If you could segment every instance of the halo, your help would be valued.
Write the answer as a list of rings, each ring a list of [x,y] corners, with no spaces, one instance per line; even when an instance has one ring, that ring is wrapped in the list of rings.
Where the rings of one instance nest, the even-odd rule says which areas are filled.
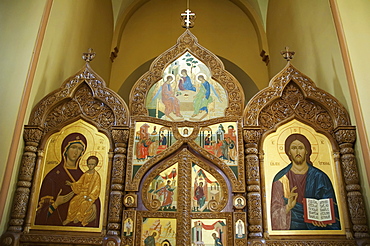
[[[173,82],[174,80],[175,82],[175,76],[172,74],[167,74],[163,76],[163,81],[165,82],[167,77],[171,77]]]
[[[314,163],[318,157],[319,149],[318,141],[315,135],[310,131],[300,126],[291,126],[282,131],[278,138],[277,150],[281,158],[285,163],[289,164],[290,162],[289,157],[286,155],[285,150],[285,142],[286,138],[292,134],[297,133],[305,136],[309,141],[311,145],[311,148],[312,152],[310,158],[311,162]]]
[[[63,160],[63,155],[61,155],[61,147],[64,140],[69,134],[74,133],[78,133],[84,135],[85,138],[87,142],[87,146],[85,146],[85,148],[84,152],[81,156],[85,155],[89,148],[90,149],[95,144],[93,135],[91,133],[88,128],[83,125],[78,125],[74,123],[64,128],[60,131],[52,135],[52,138],[50,138],[50,146],[52,149],[54,155],[59,163]],[[81,163],[82,158],[78,161]]]
[[[207,80],[207,76],[203,73],[199,73],[196,75],[196,79],[199,83],[200,81],[199,80],[199,76],[203,76],[205,80]]]
[[[85,153],[83,157],[80,162],[80,167],[83,172],[86,172],[88,170],[87,163],[87,159],[91,156],[95,156],[97,157],[99,161],[96,167],[95,168],[96,171],[98,171],[102,168],[104,160],[103,156],[99,152],[95,151],[90,151],[86,153]]]

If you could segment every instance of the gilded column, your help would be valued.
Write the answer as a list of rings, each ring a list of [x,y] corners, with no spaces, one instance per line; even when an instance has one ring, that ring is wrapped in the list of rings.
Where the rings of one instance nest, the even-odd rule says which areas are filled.
[[[112,135],[114,142],[115,147],[113,157],[113,162],[111,176],[111,189],[109,202],[107,236],[116,236],[118,240],[121,230],[122,221],[123,201],[124,179],[125,170],[127,159],[127,151],[128,133],[128,129],[120,128],[116,127],[112,129]]]
[[[24,223],[29,203],[32,182],[37,156],[38,147],[42,136],[42,129],[34,126],[25,126],[24,133],[24,137],[25,145],[20,167],[17,185],[13,201],[11,216],[7,233],[2,236],[1,243],[3,245],[16,245],[16,240],[18,240],[19,236],[18,234],[23,231]]]
[[[338,127],[335,131],[335,136],[340,148],[340,152],[342,168],[344,177],[345,186],[347,193],[347,200],[353,226],[354,235],[356,239],[361,241],[367,238],[367,243],[370,236],[366,218],[365,207],[362,194],[361,189],[359,182],[358,170],[354,153],[353,145],[356,139],[356,132],[355,127],[349,126],[345,127]]]
[[[254,239],[262,238],[262,205],[261,201],[260,180],[259,162],[258,151],[258,143],[260,139],[261,135],[260,129],[245,129],[243,134],[245,143],[245,151],[247,186],[247,204],[248,212],[247,216],[248,226],[248,237]]]

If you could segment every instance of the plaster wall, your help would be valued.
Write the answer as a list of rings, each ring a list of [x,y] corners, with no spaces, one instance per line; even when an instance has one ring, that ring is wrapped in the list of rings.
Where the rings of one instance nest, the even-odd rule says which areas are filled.
[[[254,28],[251,22],[242,10],[237,7],[234,3],[227,1],[216,1],[206,0],[191,2],[190,9],[197,14],[194,27],[190,30],[198,39],[199,43],[217,55],[225,58],[231,61],[245,71],[258,87],[262,88],[266,86],[268,80],[266,64],[261,59],[257,36]],[[163,0],[154,0],[145,3],[135,12],[127,23],[123,32],[119,50],[118,56],[114,61],[112,68],[110,86],[113,90],[117,91],[127,79],[136,69],[146,62],[156,57],[174,45],[177,39],[185,30],[181,28],[180,15],[186,9],[186,5],[177,1]]]
[[[1,127],[0,132],[1,141],[0,164],[1,181],[3,181],[4,170],[14,165],[9,189],[5,191],[7,197],[0,227],[1,235],[7,228],[18,170],[20,165],[23,145],[22,133],[13,135],[14,127],[19,119],[18,111],[21,104],[27,105],[27,112],[19,112],[26,117],[22,125],[27,124],[31,110],[42,98],[57,88],[69,77],[81,69],[84,63],[81,57],[83,52],[87,52],[88,48],[93,48],[97,54],[96,59],[90,63],[95,70],[104,80],[109,80],[111,63],[109,58],[113,32],[113,19],[112,2],[108,0],[56,0],[52,1],[52,6],[38,62],[30,93],[29,101],[22,101],[25,85],[27,81],[27,75],[41,20],[47,0],[30,1],[25,0],[17,1],[0,1],[0,28],[2,32],[0,40],[3,45],[0,47],[3,58],[0,62],[0,81],[1,85],[0,98],[1,105],[7,105],[0,108],[0,125],[5,127]],[[15,141],[19,141],[16,161],[6,166],[7,159],[11,144]]]
[[[40,23],[46,0],[40,0],[31,2],[27,0],[19,0],[17,1],[0,1],[0,28],[1,32],[0,39],[0,52],[1,56],[0,63],[0,106],[0,136],[1,140],[0,145],[0,182],[3,183],[6,166],[13,137],[15,127],[26,81],[34,47],[37,36]],[[9,214],[9,201],[2,216],[0,226],[0,235],[6,228],[7,219]],[[9,191],[3,191],[12,194],[14,190],[14,185],[12,185]],[[17,173],[18,169],[14,167],[13,176]]]
[[[350,114],[352,125],[356,125],[355,116],[338,39],[329,3],[329,1],[315,0],[305,1],[283,0],[269,0],[269,6],[267,20],[267,36],[269,44],[271,58],[269,74],[271,78],[282,69],[286,63],[279,53],[287,46],[296,52],[292,64],[315,82],[318,87],[328,92],[337,98],[344,106]],[[368,51],[364,55],[362,47],[365,47],[364,42],[370,39],[370,35],[360,37],[359,33],[355,33],[359,28],[363,32],[368,28],[369,18],[367,14],[370,8],[368,2],[364,1],[351,2],[343,0],[339,2],[341,13],[345,8],[344,13],[345,32],[351,36],[350,42],[352,47],[351,52],[355,57],[354,66],[359,82],[356,81],[358,86],[363,90],[361,104],[363,107],[368,104],[370,99],[365,94],[369,86],[365,84],[366,78],[366,65],[365,61]],[[362,152],[367,150],[361,150],[361,146],[358,142],[355,148],[359,168],[362,175],[361,184],[363,191],[366,207],[370,207],[370,193]],[[359,12],[361,16],[354,18]],[[354,27],[356,23],[360,27]],[[369,117],[368,113],[365,117]],[[366,18],[361,18],[366,15]]]
[[[367,141],[367,148],[369,145],[370,119],[370,112],[368,108],[370,104],[370,99],[369,95],[370,87],[369,83],[370,79],[368,57],[370,57],[370,51],[368,47],[368,42],[370,39],[370,18],[369,14],[370,8],[370,2],[366,0],[357,0],[352,2],[341,0],[337,0],[337,4],[341,18],[342,23],[349,54],[354,76],[356,86],[356,90],[360,104],[360,109],[363,118],[362,120],[365,127],[365,138]],[[362,187],[367,198],[366,202],[367,208],[370,208],[370,189],[368,176],[370,176],[370,163],[361,162],[359,166],[359,173]],[[370,151],[370,148],[364,149],[359,149],[359,141],[356,150],[359,155],[363,152],[367,155]],[[370,221],[369,211],[367,211],[368,221]]]
[[[110,55],[110,48],[112,40],[113,26],[113,17],[112,4],[110,0],[81,0],[77,1],[71,0],[54,0],[43,44],[32,90],[29,109],[31,109],[45,96],[54,90],[59,88],[65,80],[80,70],[85,62],[82,58],[82,54],[92,48],[96,54],[95,59],[89,63],[92,67],[105,81],[109,80],[111,66]]]

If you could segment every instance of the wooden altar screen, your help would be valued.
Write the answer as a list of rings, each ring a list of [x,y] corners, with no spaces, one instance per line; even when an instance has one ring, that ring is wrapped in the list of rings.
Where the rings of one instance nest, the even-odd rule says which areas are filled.
[[[331,95],[316,87],[314,83],[288,62],[287,66],[271,80],[270,85],[255,95],[244,109],[244,97],[241,85],[224,67],[218,57],[197,43],[196,37],[187,29],[179,38],[177,44],[159,56],[131,90],[129,108],[118,95],[106,87],[104,81],[90,68],[89,63],[94,53],[85,53],[86,64],[80,72],[65,81],[59,89],[49,94],[36,105],[24,132],[25,146],[8,230],[1,237],[1,245],[246,245],[362,245],[369,244],[368,227],[353,147],[356,134],[345,108]],[[304,179],[297,183],[294,178]]]
[[[125,102],[114,92],[107,88],[103,79],[92,70],[89,64],[96,54],[89,50],[83,57],[87,63],[79,72],[65,81],[60,88],[52,92],[41,100],[34,108],[29,119],[29,124],[25,126],[24,135],[25,146],[19,173],[17,187],[14,196],[11,216],[8,229],[1,237],[1,245],[102,245],[105,236],[119,234],[123,206],[122,202],[124,182],[124,173],[128,135],[129,112]]]
[[[319,244],[342,245],[356,244],[360,245],[369,243],[369,235],[365,209],[359,179],[353,146],[356,138],[356,132],[355,127],[351,125],[347,111],[335,98],[328,93],[316,87],[312,81],[293,66],[288,59],[287,66],[271,80],[269,86],[258,93],[248,102],[243,115],[244,135],[246,150],[247,190],[249,228],[251,241],[260,244],[265,243],[269,245],[289,245],[304,244],[315,245]],[[305,188],[305,197],[318,199],[327,198],[332,199],[333,220],[318,226],[312,226],[312,222],[304,222],[305,209],[310,210],[303,205],[302,217],[295,218],[293,223],[293,212],[283,211],[287,216],[277,213],[280,201],[287,206],[288,201],[286,193],[294,193],[289,186],[288,164],[293,162],[294,157],[288,157],[289,152],[288,139],[290,135],[299,141],[303,142],[306,149],[310,145],[306,160],[316,170],[314,174],[307,170],[307,180],[300,181],[312,189]],[[288,189],[284,191],[285,204],[276,194],[282,187]],[[310,175],[317,175],[312,178],[308,181]],[[297,200],[297,203],[306,204]],[[323,194],[318,194],[320,189]]]

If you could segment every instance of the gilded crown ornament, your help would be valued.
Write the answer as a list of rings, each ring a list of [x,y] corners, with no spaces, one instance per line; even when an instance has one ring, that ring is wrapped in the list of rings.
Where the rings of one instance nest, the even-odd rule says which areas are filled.
[[[88,52],[84,53],[83,54],[82,58],[87,62],[88,62],[92,61],[95,57],[96,53],[92,51],[94,50],[91,48],[90,49],[89,47]]]
[[[290,47],[285,47],[285,50],[282,50],[280,53],[284,58],[285,59],[288,61],[292,60],[294,55],[295,55],[295,52],[294,51],[290,51],[289,48]]]

